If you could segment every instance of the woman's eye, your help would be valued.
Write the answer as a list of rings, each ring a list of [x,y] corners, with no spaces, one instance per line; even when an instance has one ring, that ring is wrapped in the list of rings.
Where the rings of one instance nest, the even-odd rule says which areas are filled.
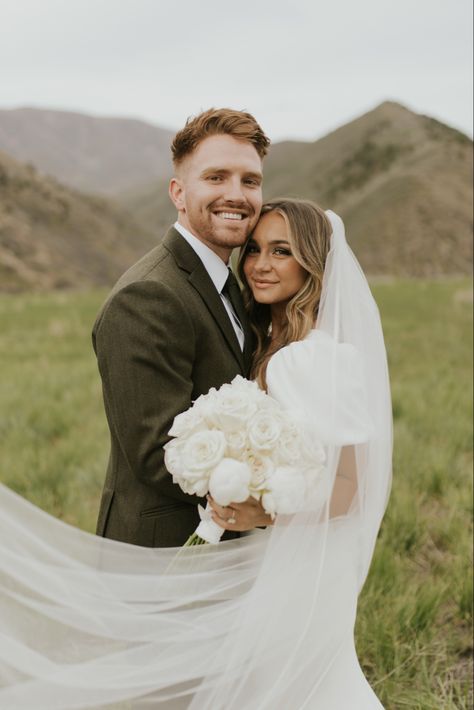
[[[287,249],[281,248],[276,248],[274,251],[275,254],[285,256],[291,256],[291,251]]]
[[[255,246],[250,245],[247,247],[246,254],[254,254],[258,253],[258,248]]]

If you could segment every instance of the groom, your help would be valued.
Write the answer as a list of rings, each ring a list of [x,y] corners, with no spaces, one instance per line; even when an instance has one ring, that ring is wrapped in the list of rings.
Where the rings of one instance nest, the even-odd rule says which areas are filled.
[[[161,547],[182,545],[199,523],[197,504],[203,501],[182,491],[165,468],[163,448],[175,415],[186,410],[197,397],[232,380],[238,374],[248,376],[252,346],[252,336],[236,281],[227,266],[232,249],[243,245],[258,219],[262,203],[262,162],[270,142],[251,114],[227,109],[211,109],[191,120],[176,135],[172,145],[175,174],[170,183],[170,196],[178,212],[178,218],[161,243],[127,271],[118,281],[98,315],[93,332],[93,342],[102,379],[104,401],[111,437],[111,451],[97,525],[98,535],[142,546]],[[244,503],[242,514],[253,516]]]

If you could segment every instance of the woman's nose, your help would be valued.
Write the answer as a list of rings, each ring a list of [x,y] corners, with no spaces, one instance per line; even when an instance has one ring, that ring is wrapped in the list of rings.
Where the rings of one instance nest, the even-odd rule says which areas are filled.
[[[261,251],[258,255],[254,266],[256,271],[267,271],[271,269],[271,265],[267,255]]]

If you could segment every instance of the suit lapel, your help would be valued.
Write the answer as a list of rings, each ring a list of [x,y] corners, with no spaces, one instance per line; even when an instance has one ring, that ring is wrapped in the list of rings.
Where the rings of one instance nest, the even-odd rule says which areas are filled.
[[[235,332],[221,298],[201,260],[184,238],[172,227],[163,240],[163,244],[174,256],[179,267],[188,273],[188,280],[198,293],[206,306],[210,314],[220,329],[230,349],[236,358],[244,374],[247,368],[246,358],[241,349]],[[247,332],[248,328],[244,325],[244,330],[247,344]],[[248,318],[244,319],[248,325]]]

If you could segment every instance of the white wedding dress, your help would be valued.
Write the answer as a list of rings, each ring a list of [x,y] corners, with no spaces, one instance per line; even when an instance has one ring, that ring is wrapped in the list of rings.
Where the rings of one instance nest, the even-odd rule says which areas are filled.
[[[339,373],[337,410],[331,420],[323,415],[330,410],[332,393],[327,384],[327,367],[330,362],[334,342],[324,331],[312,330],[304,341],[293,343],[279,351],[270,361],[267,372],[268,393],[295,416],[315,439],[338,446],[361,443],[369,439],[373,427],[368,410],[359,355],[352,345],[342,344],[337,345],[336,366]],[[331,606],[336,590],[342,586],[345,591],[344,597],[350,608],[345,636],[331,664],[314,691],[314,695],[305,707],[312,710],[380,710],[382,706],[363,674],[356,653],[353,633],[359,587],[354,563],[359,557],[357,546],[357,525],[350,519],[339,518],[329,520],[329,531],[324,578],[320,590],[320,601],[323,611]],[[280,708],[292,707],[288,697],[288,706],[282,704]]]
[[[328,468],[315,501],[308,502],[308,509],[292,516],[278,516],[274,525],[237,540],[180,550],[141,548],[90,535],[53,518],[0,485],[0,707],[5,710],[68,710],[74,708],[196,710],[370,710],[382,707],[360,669],[353,638],[358,595],[364,583],[388,497],[391,472],[391,409],[386,357],[378,313],[364,277],[346,243],[341,220],[329,212],[334,229],[316,328],[304,341],[293,343],[274,355],[267,369],[268,392],[293,414],[305,432],[308,451],[316,438],[325,444]]]

